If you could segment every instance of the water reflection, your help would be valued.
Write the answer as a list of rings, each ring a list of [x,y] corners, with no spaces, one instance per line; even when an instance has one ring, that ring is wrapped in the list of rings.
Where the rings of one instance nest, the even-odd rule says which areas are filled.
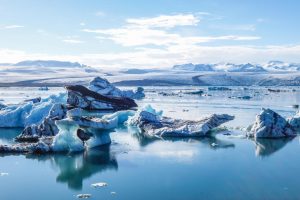
[[[258,156],[264,157],[269,156],[274,153],[278,151],[284,147],[287,143],[291,142],[294,138],[286,138],[274,139],[270,139],[256,138],[255,140],[254,138],[255,148],[255,154]]]
[[[53,165],[59,169],[59,173],[56,178],[56,181],[62,183],[66,183],[70,189],[78,190],[82,189],[83,180],[90,177],[95,174],[102,172],[106,170],[118,170],[118,164],[116,159],[114,153],[110,152],[110,146],[107,146],[96,148],[91,149],[83,153],[73,154],[68,155],[62,154],[41,155],[41,156],[30,155],[26,156],[26,158],[42,160],[43,161],[49,160]]]
[[[234,148],[235,144],[234,143],[217,138],[214,134],[203,137],[166,137],[162,138],[156,137],[150,137],[143,134],[138,131],[137,129],[131,128],[129,131],[133,137],[137,139],[141,147],[144,147],[152,143],[159,141],[169,141],[176,142],[178,141],[190,143],[200,143],[211,148],[211,149],[226,148]]]

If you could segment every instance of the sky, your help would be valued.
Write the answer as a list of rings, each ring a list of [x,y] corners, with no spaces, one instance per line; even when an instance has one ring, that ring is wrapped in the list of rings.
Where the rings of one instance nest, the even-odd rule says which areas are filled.
[[[0,63],[13,63],[25,60],[36,60],[40,59],[79,62],[95,67],[104,68],[169,68],[176,64],[191,63],[217,63],[221,62],[244,63],[262,63],[272,60],[280,60],[288,62],[300,62],[300,11],[300,1],[295,0],[150,0],[42,0],[0,0]]]

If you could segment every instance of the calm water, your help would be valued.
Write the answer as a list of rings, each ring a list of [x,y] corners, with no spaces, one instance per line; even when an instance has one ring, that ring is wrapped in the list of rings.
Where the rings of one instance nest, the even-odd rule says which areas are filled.
[[[226,136],[221,133],[207,138],[191,139],[176,139],[156,140],[144,138],[131,129],[121,127],[110,134],[114,142],[109,146],[90,150],[84,153],[63,155],[64,154],[38,156],[28,155],[0,155],[0,173],[9,173],[0,175],[0,200],[28,200],[76,199],[76,194],[87,193],[92,194],[92,199],[152,199],[168,199],[172,200],[203,199],[300,199],[298,174],[300,169],[300,150],[299,137],[286,140],[259,140],[255,141],[239,137]],[[255,114],[259,112],[261,107],[270,107],[285,116],[291,116],[297,111],[291,106],[299,101],[299,92],[269,93],[262,89],[257,89],[245,92],[252,95],[258,90],[259,94],[249,101],[237,99],[228,99],[228,96],[244,95],[244,90],[236,89],[229,92],[209,92],[213,96],[203,97],[192,95],[185,95],[165,96],[159,95],[156,88],[147,88],[148,98],[138,103],[142,106],[149,103],[155,107],[164,110],[165,115],[180,118],[195,119],[207,114],[216,113],[227,113],[236,115],[236,119],[225,125],[229,127],[246,126],[254,121]],[[11,143],[14,136],[20,133],[21,129],[0,129],[0,143]],[[163,88],[162,91],[176,93],[191,88]],[[100,188],[94,188],[90,185],[98,182],[106,182],[109,186]],[[213,142],[219,145],[213,147]],[[3,101],[9,102],[8,98]]]

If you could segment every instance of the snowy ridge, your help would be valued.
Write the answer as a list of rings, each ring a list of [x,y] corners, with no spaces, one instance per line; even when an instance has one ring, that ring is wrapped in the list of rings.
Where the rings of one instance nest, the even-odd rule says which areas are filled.
[[[280,61],[269,61],[268,63],[260,64],[254,64],[250,63],[240,64],[227,63],[207,64],[193,64],[191,63],[178,65],[174,65],[172,69],[175,70],[194,71],[213,72],[266,72],[287,71],[300,71],[300,63],[288,63]]]

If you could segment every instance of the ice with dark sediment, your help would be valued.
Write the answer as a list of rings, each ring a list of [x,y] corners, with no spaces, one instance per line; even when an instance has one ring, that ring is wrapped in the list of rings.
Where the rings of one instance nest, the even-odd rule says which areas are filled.
[[[208,117],[196,121],[188,120],[174,119],[166,117],[163,117],[161,112],[156,111],[151,107],[149,106],[139,111],[132,117],[128,121],[128,125],[136,126],[140,129],[141,133],[149,136],[168,137],[193,137],[206,136],[213,129],[219,126],[224,123],[234,119],[234,116],[229,115],[225,114],[214,114]]]
[[[93,91],[83,86],[79,85],[74,85],[72,86],[66,86],[68,93],[67,103],[69,107],[74,108],[81,108],[87,110],[115,110],[113,111],[121,110],[125,110],[137,107],[137,105],[133,99],[125,97],[110,96],[106,96]]]
[[[293,126],[284,118],[277,113],[270,109],[263,109],[260,114],[256,115],[256,119],[250,130],[248,134],[248,136],[258,138],[275,138],[292,137],[296,136],[296,132]]]

